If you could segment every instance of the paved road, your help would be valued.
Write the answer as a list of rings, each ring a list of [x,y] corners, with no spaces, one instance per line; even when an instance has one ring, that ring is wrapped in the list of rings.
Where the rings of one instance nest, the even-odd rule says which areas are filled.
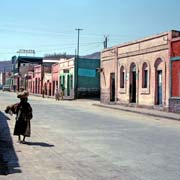
[[[32,121],[32,137],[27,140],[28,144],[17,144],[17,137],[13,137],[14,148],[17,155],[20,171],[19,173],[12,173],[7,176],[0,176],[0,180],[5,179],[37,180],[41,179],[64,180],[179,180],[180,174],[180,158],[179,154],[180,144],[180,122],[176,121],[135,114],[126,112],[100,108],[92,106],[93,101],[80,100],[76,101],[69,101],[57,102],[53,99],[42,99],[38,97],[30,97],[29,100],[32,105],[34,112],[34,117]],[[13,93],[4,93],[0,92],[0,109],[2,110],[5,106],[17,100]],[[14,121],[12,117],[12,121],[8,121],[11,132],[12,133],[14,125]]]

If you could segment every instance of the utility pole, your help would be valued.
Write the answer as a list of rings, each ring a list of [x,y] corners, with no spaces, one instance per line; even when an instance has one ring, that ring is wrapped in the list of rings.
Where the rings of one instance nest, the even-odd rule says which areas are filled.
[[[104,43],[104,49],[108,48],[107,47],[108,36],[105,36],[104,34],[105,41],[104,39],[103,45]]]
[[[84,29],[82,29],[78,28],[74,29],[78,31],[78,37],[77,46],[77,50],[75,60],[75,97],[77,100],[78,96],[78,67],[79,53],[79,41],[80,31]]]
[[[77,49],[77,57],[79,57],[79,39],[80,31],[84,29],[76,28],[78,29],[74,29],[78,31],[78,36]]]

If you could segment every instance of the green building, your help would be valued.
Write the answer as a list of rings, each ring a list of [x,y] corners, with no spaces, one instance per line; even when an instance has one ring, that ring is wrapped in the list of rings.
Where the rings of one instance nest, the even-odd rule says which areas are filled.
[[[60,68],[59,75],[60,79],[59,80],[59,84],[60,88],[64,90],[64,97],[68,99],[87,98],[92,98],[94,97],[99,98],[100,96],[100,75],[97,71],[97,70],[100,66],[100,59],[95,59],[77,58],[71,58],[71,59],[61,62],[59,68]]]

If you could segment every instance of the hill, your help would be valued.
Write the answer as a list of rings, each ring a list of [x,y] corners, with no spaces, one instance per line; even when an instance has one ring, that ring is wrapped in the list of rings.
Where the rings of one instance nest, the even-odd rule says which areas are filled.
[[[3,71],[7,72],[10,72],[12,68],[12,65],[10,60],[8,61],[0,61],[0,72],[5,72]]]
[[[88,55],[82,56],[81,55],[82,58],[93,59],[100,59],[100,52],[96,52]]]

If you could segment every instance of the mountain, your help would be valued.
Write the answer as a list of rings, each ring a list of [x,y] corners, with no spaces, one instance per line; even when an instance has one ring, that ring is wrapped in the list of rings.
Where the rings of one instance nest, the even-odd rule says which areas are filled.
[[[81,55],[82,58],[91,59],[100,59],[100,52],[96,52],[88,55],[82,56]]]
[[[12,68],[12,64],[10,60],[8,61],[0,61],[0,72],[10,72]]]
[[[56,59],[65,58],[69,59],[70,58],[75,57],[75,55],[72,55],[64,53],[65,54],[57,53],[59,54],[53,53],[55,54],[46,54],[43,59],[45,60],[48,59],[52,59],[52,60]],[[80,58],[91,59],[100,59],[100,52],[96,52],[88,55],[80,56]]]
[[[61,54],[63,53],[56,53],[52,54],[45,54],[44,59],[43,57],[44,60],[48,59],[57,60],[61,58],[67,58],[68,59],[74,57],[74,55],[69,55],[65,53]]]

